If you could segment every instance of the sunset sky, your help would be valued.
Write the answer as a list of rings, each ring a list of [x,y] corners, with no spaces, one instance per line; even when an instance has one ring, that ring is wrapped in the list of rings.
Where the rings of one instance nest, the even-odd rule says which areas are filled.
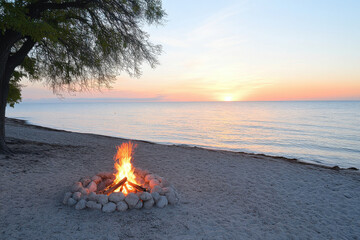
[[[249,1],[235,0],[218,1],[200,0],[184,0],[180,1],[166,0],[163,5],[168,15],[164,25],[144,28],[151,34],[152,42],[162,44],[163,52],[159,59],[160,65],[153,69],[148,66],[143,65],[143,75],[139,78],[131,78],[124,73],[118,79],[111,90],[97,91],[63,95],[67,100],[75,98],[114,98],[118,100],[139,101],[255,101],[300,100],[360,100],[360,1],[356,0],[335,1],[331,0],[253,0]],[[24,81],[23,101],[57,98],[50,90],[39,83],[35,84]]]

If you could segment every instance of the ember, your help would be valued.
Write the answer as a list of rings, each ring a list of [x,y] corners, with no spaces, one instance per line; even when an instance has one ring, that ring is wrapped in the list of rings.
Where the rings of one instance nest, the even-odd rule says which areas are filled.
[[[131,162],[133,157],[133,151],[136,146],[129,142],[117,147],[117,151],[114,157],[114,162],[115,173],[109,172],[101,172],[91,178],[87,177],[82,178],[72,186],[71,192],[67,192],[62,203],[72,206],[79,210],[87,208],[94,209],[100,209],[104,212],[123,211],[130,209],[151,208],[155,205],[160,208],[164,207],[168,204],[176,204],[178,201],[178,196],[174,188],[163,178],[155,174],[152,174],[145,170],[134,168]]]

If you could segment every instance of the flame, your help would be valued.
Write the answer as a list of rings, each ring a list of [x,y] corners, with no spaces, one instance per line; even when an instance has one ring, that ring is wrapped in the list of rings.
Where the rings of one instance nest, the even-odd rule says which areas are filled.
[[[120,145],[122,146],[117,146],[117,152],[114,156],[114,162],[115,160],[114,166],[117,172],[113,175],[115,175],[115,179],[112,185],[112,186],[117,184],[118,183],[125,177],[127,177],[127,181],[137,184],[136,177],[134,174],[134,169],[131,163],[131,161],[133,154],[133,149],[137,146],[132,143],[133,142],[127,142],[129,143],[124,143]],[[130,185],[127,182],[123,185],[122,190],[119,186],[114,192],[120,192],[120,190],[126,195],[130,192],[135,191],[135,189]]]

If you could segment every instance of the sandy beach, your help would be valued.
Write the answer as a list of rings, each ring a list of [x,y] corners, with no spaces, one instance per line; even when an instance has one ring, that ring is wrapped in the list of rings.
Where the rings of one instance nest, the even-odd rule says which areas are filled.
[[[16,153],[12,156],[0,156],[0,216],[0,239],[360,239],[360,172],[355,170],[339,170],[308,164],[302,164],[292,160],[261,155],[211,150],[193,147],[161,145],[142,141],[134,141],[136,145],[133,166],[145,169],[164,177],[173,184],[180,196],[179,204],[161,209],[155,208],[148,210],[132,210],[125,212],[104,213],[87,209],[78,211],[61,203],[64,194],[76,180],[84,176],[91,176],[102,171],[112,171],[115,146],[129,140],[90,134],[83,134],[49,129],[30,125],[18,120],[7,119],[6,130],[8,146]]]

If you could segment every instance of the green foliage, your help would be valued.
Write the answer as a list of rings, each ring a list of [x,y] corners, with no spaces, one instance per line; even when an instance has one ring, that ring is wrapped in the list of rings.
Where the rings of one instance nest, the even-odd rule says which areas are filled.
[[[153,67],[158,63],[156,57],[161,51],[161,46],[150,43],[148,34],[141,29],[144,23],[151,24],[160,24],[165,14],[160,0],[42,0],[8,1],[0,0],[0,39],[4,39],[11,33],[16,33],[19,37],[11,48],[10,56],[16,57],[26,44],[31,45],[31,51],[27,52],[22,64],[17,67],[11,79],[11,95],[8,100],[15,104],[21,98],[19,80],[25,76],[31,80],[43,80],[56,91],[66,89],[72,91],[82,90],[83,88],[108,86],[117,75],[124,71],[133,76],[141,75],[140,64],[145,61]]]
[[[21,79],[20,75],[21,75],[18,71],[14,72],[14,76],[10,79],[9,88],[9,90],[7,102],[10,107],[14,107],[15,104],[21,102],[21,86],[19,83],[20,79]]]
[[[21,102],[21,89],[22,85],[20,83],[21,79],[25,78],[24,77],[33,79],[34,80],[39,79],[39,75],[38,70],[36,67],[36,60],[32,58],[28,57],[25,57],[25,58],[21,65],[12,74],[9,84],[9,90],[7,102],[10,107],[14,107],[15,105],[16,104]]]

